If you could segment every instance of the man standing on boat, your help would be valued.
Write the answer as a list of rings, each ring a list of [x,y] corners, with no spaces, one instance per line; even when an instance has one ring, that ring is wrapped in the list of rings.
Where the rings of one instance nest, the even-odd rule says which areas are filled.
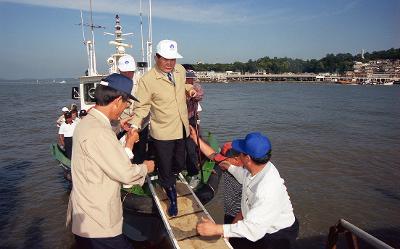
[[[75,235],[76,243],[78,248],[114,248],[133,248],[122,233],[122,226],[123,222],[121,198],[120,194],[121,184],[143,184],[146,174],[154,170],[154,161],[146,161],[142,164],[131,164],[132,150],[134,144],[138,138],[138,134],[133,130],[128,133],[126,140],[125,148],[120,144],[115,135],[110,124],[111,120],[118,120],[123,110],[131,104],[129,99],[136,100],[131,94],[133,81],[119,74],[112,74],[100,82],[95,91],[96,103],[95,107],[90,110],[87,115],[77,126],[73,138],[74,144],[71,165],[72,180],[73,184],[68,207],[67,225],[72,218],[72,231]]]
[[[144,118],[150,113],[151,122],[150,137],[153,146],[160,183],[165,190],[170,202],[168,210],[168,215],[172,217],[178,215],[176,185],[176,174],[180,172],[185,166],[185,140],[190,134],[186,101],[186,95],[193,97],[197,95],[192,85],[185,84],[186,78],[186,71],[180,64],[176,64],[176,59],[183,57],[178,53],[177,42],[170,40],[162,40],[157,45],[155,58],[156,66],[140,78],[136,95],[140,102],[135,104],[134,109],[134,114],[129,122],[134,129],[140,129]]]
[[[238,167],[233,165],[221,163],[221,166],[225,165],[226,169],[243,185],[242,190],[241,211],[235,218],[232,224],[216,224],[210,220],[202,218],[202,220],[197,226],[197,230],[201,236],[212,236],[219,235],[230,238],[229,241],[234,248],[266,248],[287,249],[292,248],[299,231],[299,224],[293,213],[293,208],[283,180],[280,176],[278,171],[270,161],[271,153],[271,144],[268,138],[259,132],[250,133],[243,139],[237,139],[232,142],[232,147],[235,151],[240,152],[239,159],[244,167]],[[211,148],[204,141],[200,141],[200,149],[208,155]]]
[[[146,154],[149,130],[148,124],[150,119],[149,114],[142,123],[141,128],[139,134],[139,141],[135,144],[133,152],[134,156],[133,163],[141,163],[147,158]],[[134,59],[131,55],[127,54],[119,58],[118,63],[118,69],[120,72],[120,74],[132,80],[133,81],[132,94],[134,96],[136,96],[137,84],[138,78],[139,80],[140,75],[135,74],[136,68],[136,63]],[[121,120],[132,115],[133,105],[132,105],[123,112],[121,116]]]

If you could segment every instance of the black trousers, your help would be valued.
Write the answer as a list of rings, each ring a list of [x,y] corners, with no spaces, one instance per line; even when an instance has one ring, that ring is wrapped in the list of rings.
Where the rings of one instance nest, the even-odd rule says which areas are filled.
[[[145,128],[140,131],[139,136],[139,140],[136,144],[135,142],[133,150],[134,157],[132,162],[136,164],[140,164],[144,162],[143,161],[147,159],[147,147],[149,132],[149,128],[148,124]]]
[[[160,183],[162,187],[167,188],[175,184],[176,182],[176,175],[184,169],[185,165],[185,139],[169,140],[157,140],[151,137],[152,143],[152,149],[154,153],[155,157],[155,161],[158,173]]]
[[[292,226],[278,231],[272,234],[266,234],[264,237],[257,241],[253,242],[245,238],[230,238],[229,241],[233,247],[233,248],[238,249],[245,249],[249,248],[254,249],[290,249],[294,247],[294,244],[299,232],[299,224],[297,218],[296,219]]]
[[[186,153],[186,167],[188,174],[188,176],[193,176],[198,174],[199,173],[199,169],[197,167],[198,161],[197,146],[194,142],[190,137],[189,137],[185,139]]]
[[[133,249],[133,247],[127,239],[123,234],[122,234],[115,237],[103,238],[88,238],[82,237],[75,235],[76,247],[76,248],[81,249]]]
[[[189,176],[197,175],[199,173],[199,169],[197,167],[199,158],[198,160],[197,146],[193,140],[189,137],[185,139],[186,151],[186,168]],[[195,117],[193,117],[189,119],[189,123],[192,127],[196,128],[196,122],[197,122]],[[200,136],[200,131],[199,134]]]
[[[72,137],[64,137],[64,142],[65,154],[67,157],[67,158],[71,159],[72,155]]]

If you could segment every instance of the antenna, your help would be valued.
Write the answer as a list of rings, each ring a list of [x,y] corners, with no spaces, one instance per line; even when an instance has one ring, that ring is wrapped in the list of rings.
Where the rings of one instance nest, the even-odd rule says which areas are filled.
[[[140,25],[141,41],[141,47],[142,57],[142,61],[144,61],[144,43],[143,30],[143,26],[142,9],[142,0],[140,0]]]
[[[151,12],[152,12],[151,4],[151,0],[149,0],[149,21],[148,34],[147,49],[147,57],[148,67],[151,68],[152,56],[152,16]]]
[[[78,25],[81,25],[83,38],[83,42],[86,46],[86,41],[84,29],[83,20],[83,14],[81,9],[80,11],[81,19],[81,23]]]
[[[96,74],[97,74],[96,63],[95,46],[94,33],[93,17],[92,10],[92,0],[90,0],[90,22],[92,37],[92,54],[91,58],[92,60],[93,73]]]
[[[101,28],[105,29],[105,27],[93,24],[92,5],[92,1],[90,0],[90,24],[84,23],[83,20],[83,12],[84,11],[80,10],[81,17],[81,21],[78,25],[82,26],[82,32],[83,42],[86,47],[88,60],[88,75],[90,76],[97,75],[96,63],[96,59],[94,41],[94,29],[97,28]],[[84,27],[90,27],[92,36],[92,40],[86,40],[85,34]]]

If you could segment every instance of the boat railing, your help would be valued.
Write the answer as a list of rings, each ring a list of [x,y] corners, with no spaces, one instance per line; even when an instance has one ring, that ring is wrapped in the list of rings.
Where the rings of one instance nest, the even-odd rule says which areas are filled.
[[[331,227],[329,232],[327,245],[326,249],[336,249],[336,245],[340,234],[344,233],[347,242],[348,248],[359,249],[358,239],[361,239],[367,243],[375,248],[380,249],[395,249],[382,241],[373,236],[354,225],[344,219],[340,219],[337,224]]]

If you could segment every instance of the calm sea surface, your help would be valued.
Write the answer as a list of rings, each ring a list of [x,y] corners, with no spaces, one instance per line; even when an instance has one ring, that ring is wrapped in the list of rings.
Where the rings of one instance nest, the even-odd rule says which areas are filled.
[[[329,227],[335,224],[341,217],[400,249],[400,86],[348,86],[325,84],[279,83],[257,84],[203,84],[206,96],[202,104],[201,124],[203,129],[213,131],[221,143],[244,135],[252,131],[259,131],[269,136],[273,146],[272,160],[284,179],[301,225],[298,248],[324,248]],[[55,121],[64,105],[71,104],[71,87],[77,84],[18,84],[0,83],[0,248],[70,248],[73,243],[71,233],[64,228],[65,216],[68,197],[68,186],[63,178],[62,171],[50,155],[50,143],[56,142],[57,132]],[[222,188],[217,196],[208,206],[217,221],[221,221]]]

